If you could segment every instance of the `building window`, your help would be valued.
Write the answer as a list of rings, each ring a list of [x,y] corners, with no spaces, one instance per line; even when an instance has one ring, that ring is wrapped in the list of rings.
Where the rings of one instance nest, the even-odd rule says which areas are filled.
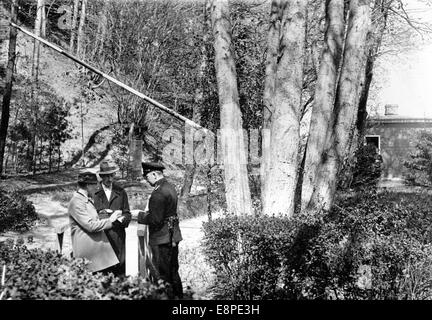
[[[380,136],[378,135],[366,135],[365,138],[365,143],[366,145],[371,144],[375,146],[377,149],[379,154],[380,152]]]

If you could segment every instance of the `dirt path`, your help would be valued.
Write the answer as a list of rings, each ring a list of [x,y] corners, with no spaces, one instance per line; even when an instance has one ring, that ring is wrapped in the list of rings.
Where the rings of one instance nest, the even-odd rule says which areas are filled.
[[[67,208],[61,202],[52,200],[49,194],[32,194],[27,197],[33,204],[40,218],[36,225],[29,231],[24,233],[12,232],[7,232],[0,235],[0,241],[4,240],[8,238],[15,239],[22,236],[29,248],[39,248],[45,250],[60,250],[57,233],[64,232],[62,254],[66,256],[70,256],[72,250],[71,245],[70,231],[68,224]],[[211,269],[205,260],[200,243],[203,237],[202,223],[208,220],[207,215],[180,221],[180,226],[184,240],[180,244],[179,258],[180,268],[180,275],[182,279],[184,287],[189,286],[202,298],[208,298],[207,289],[211,284],[213,277]],[[136,240],[132,237],[127,244],[126,250],[136,250],[136,243],[129,243]],[[132,221],[129,228],[136,228],[136,221]],[[132,258],[132,263],[137,263],[137,254],[136,259]],[[29,244],[27,240],[29,237],[33,239]]]

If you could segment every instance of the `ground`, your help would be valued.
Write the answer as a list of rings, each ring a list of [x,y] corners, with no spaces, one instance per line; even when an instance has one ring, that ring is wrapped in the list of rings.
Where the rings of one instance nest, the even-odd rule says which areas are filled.
[[[4,180],[0,180],[0,187],[20,189],[23,193],[27,194],[27,199],[33,203],[40,219],[30,231],[24,233],[10,232],[0,234],[0,241],[8,239],[15,239],[22,237],[30,248],[40,248],[44,250],[60,250],[57,233],[64,232],[62,254],[69,257],[71,252],[70,231],[68,227],[67,204],[75,188],[76,172],[71,171],[57,174],[47,175],[23,176]],[[201,248],[201,240],[203,236],[202,223],[209,220],[206,215],[180,220],[180,226],[184,240],[180,243],[179,250],[180,275],[182,279],[184,287],[190,286],[201,300],[211,298],[207,290],[212,282],[212,270],[205,260]],[[142,188],[136,185],[125,188],[130,198],[130,209],[141,209],[144,203],[143,194],[149,194],[149,188]],[[137,238],[134,233],[137,225],[137,221],[132,221],[129,227],[130,233],[127,239],[127,250],[133,251],[137,249]],[[133,263],[137,263],[138,255],[131,255]]]

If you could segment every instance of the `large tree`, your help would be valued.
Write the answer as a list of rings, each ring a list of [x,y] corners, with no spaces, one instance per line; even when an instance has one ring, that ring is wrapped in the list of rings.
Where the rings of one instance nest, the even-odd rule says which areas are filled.
[[[310,126],[314,130],[310,130],[307,143],[304,168],[303,180],[301,192],[302,206],[303,208],[307,206],[314,190],[317,174],[320,169],[319,165],[325,141],[330,128],[330,122],[334,107],[337,79],[342,56],[345,26],[344,17],[344,0],[330,0],[326,2],[326,24],[327,24],[318,77],[316,86]]]
[[[7,50],[9,31],[8,23],[9,21],[7,13],[3,0],[0,4],[0,76],[1,80],[0,87],[4,87],[3,79],[5,75],[6,71],[7,59]]]
[[[295,190],[301,190],[303,210],[327,209],[332,205],[339,173],[351,150],[366,59],[367,41],[370,25],[370,1],[358,0],[350,0],[348,10],[349,16],[346,22],[344,17],[345,1],[330,0],[326,1],[326,31],[314,96],[314,101],[304,162],[304,176],[298,175],[300,166],[299,143],[299,127],[301,115],[301,103],[303,78],[305,25],[306,3],[293,0],[289,1],[273,0],[272,5],[270,23],[266,84],[264,95],[264,129],[270,129],[270,134],[263,133],[262,192],[263,212],[267,214],[282,213],[290,216],[294,214]]]
[[[40,57],[40,47],[41,45],[39,41],[33,38],[33,47],[32,70],[32,84],[31,99],[32,107],[33,123],[32,127],[33,129],[32,136],[30,144],[31,146],[29,158],[29,169],[32,168],[34,174],[36,171],[36,164],[37,148],[38,134],[39,110],[40,112],[38,97],[38,89]],[[36,16],[34,30],[35,35],[44,37],[45,25],[46,24],[45,17],[45,0],[37,0],[36,12]]]
[[[324,209],[328,209],[332,206],[335,196],[338,177],[342,166],[349,156],[355,130],[359,99],[361,91],[361,82],[366,63],[367,39],[368,32],[370,31],[371,15],[370,0],[350,0],[348,26],[344,47],[343,60],[337,85],[334,110],[330,119],[330,128],[323,146],[323,151],[320,155],[319,161],[317,169],[318,174],[314,183],[314,191],[306,209],[310,211]],[[311,125],[310,131],[316,130]]]
[[[246,148],[243,135],[242,117],[240,109],[235,64],[235,59],[231,41],[231,27],[228,0],[211,0],[210,13],[214,40],[215,64],[219,97],[220,113],[220,122],[221,146],[223,162],[226,199],[228,212],[236,214],[250,214],[252,211],[251,198],[247,174],[247,163]]]
[[[5,86],[2,103],[2,110],[0,126],[0,176],[3,171],[3,162],[5,150],[7,133],[8,131],[10,112],[10,105],[12,93],[13,75],[15,63],[16,53],[16,40],[17,32],[16,28],[10,28],[9,38],[8,62],[7,66],[5,82]],[[15,23],[17,22],[17,7],[16,0],[14,0],[12,4],[11,13],[11,21]]]
[[[264,214],[281,213],[291,216],[294,212],[294,198],[298,174],[298,150],[300,138],[301,100],[303,73],[303,68],[305,53],[305,37],[307,10],[307,1],[299,0],[273,0],[271,6],[271,13],[266,68],[266,76],[264,92],[264,100],[265,108],[264,113],[262,159],[262,198]]]

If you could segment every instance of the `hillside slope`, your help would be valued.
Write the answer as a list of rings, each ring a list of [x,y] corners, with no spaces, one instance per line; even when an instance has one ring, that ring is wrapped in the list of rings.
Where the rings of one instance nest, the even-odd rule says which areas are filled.
[[[69,160],[73,154],[81,149],[81,128],[80,101],[83,101],[83,97],[82,92],[86,84],[81,80],[79,66],[71,60],[45,45],[41,45],[39,80],[43,82],[51,88],[61,98],[72,105],[68,119],[72,130],[72,138],[64,143],[62,147],[63,154],[65,161]],[[108,124],[114,123],[116,114],[114,109],[111,105],[98,101],[91,101],[82,106],[85,114],[83,118],[83,140],[86,143],[93,132],[98,129]],[[29,79],[31,75],[31,65],[33,49],[33,39],[18,31],[17,44],[17,52],[16,73]],[[98,146],[101,150],[105,149],[106,143],[110,138],[108,136],[100,140]]]
[[[107,80],[97,91],[94,95],[96,99],[85,102],[85,93],[88,83],[89,73],[71,60],[45,45],[41,45],[39,81],[45,83],[59,97],[71,104],[69,120],[72,131],[72,138],[63,143],[61,147],[64,161],[68,163],[81,149],[83,140],[85,145],[94,132],[108,125],[112,125],[118,122],[116,104],[119,100],[112,91],[116,84],[109,84]],[[141,135],[143,142],[143,160],[151,160],[156,156],[161,157],[168,169],[166,173],[175,180],[179,189],[184,175],[183,157],[185,152],[184,147],[184,123],[155,107],[147,105],[147,116],[144,129]],[[18,31],[16,70],[17,76],[26,79],[30,79],[31,74],[33,47],[33,39]],[[104,131],[98,135],[91,149],[86,154],[85,165],[97,165],[101,157],[112,157],[112,152],[107,152],[107,146],[112,143],[114,133],[112,129]],[[204,185],[207,178],[205,172],[198,172],[192,191],[193,195],[201,195],[204,190]],[[180,158],[167,155],[164,148],[173,141],[172,132],[180,152]],[[84,112],[83,127],[81,127],[81,106]],[[204,210],[204,204],[198,201],[200,207],[199,211]],[[127,99],[131,95],[123,90]],[[82,166],[81,160],[76,166]]]

